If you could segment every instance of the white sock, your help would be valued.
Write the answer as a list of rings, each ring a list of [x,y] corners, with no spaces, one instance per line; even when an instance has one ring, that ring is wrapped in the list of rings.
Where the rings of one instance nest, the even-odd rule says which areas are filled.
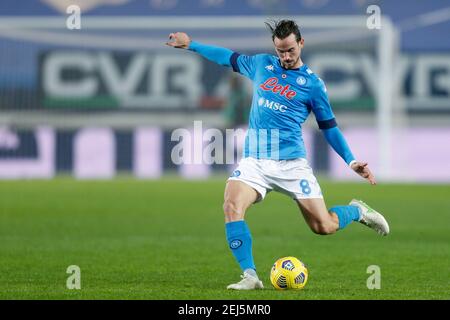
[[[257,278],[258,279],[259,279],[255,270],[250,268],[247,269],[246,270],[245,268],[244,273],[246,273],[252,276]]]

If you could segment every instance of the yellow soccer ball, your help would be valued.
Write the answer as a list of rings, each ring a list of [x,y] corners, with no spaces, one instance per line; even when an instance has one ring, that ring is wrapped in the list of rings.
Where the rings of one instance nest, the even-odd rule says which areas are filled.
[[[272,284],[275,288],[279,290],[296,289],[302,289],[306,285],[308,278],[308,271],[304,263],[294,257],[290,256],[278,259],[274,264],[271,270],[270,275],[270,279]]]

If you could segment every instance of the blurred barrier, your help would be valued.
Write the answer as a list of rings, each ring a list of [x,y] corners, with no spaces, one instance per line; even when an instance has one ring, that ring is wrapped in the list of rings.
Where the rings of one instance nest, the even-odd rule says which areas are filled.
[[[54,176],[55,172],[55,153],[57,149],[55,143],[55,132],[50,128],[38,128],[33,131],[14,132],[4,128],[0,128],[0,178],[6,179],[29,178],[50,178]]]
[[[141,127],[130,131],[116,130],[109,128],[82,128],[71,131],[63,131],[42,127],[35,130],[16,131],[5,128],[0,129],[0,179],[40,178],[47,179],[59,174],[70,174],[79,179],[112,179],[120,173],[126,173],[142,179],[156,179],[169,172],[179,173],[181,177],[191,179],[203,179],[215,174],[228,174],[232,172],[241,156],[243,136],[238,136],[234,147],[232,164],[223,161],[231,142],[226,139],[218,144],[212,140],[206,139],[204,133],[188,143],[182,139],[173,139],[172,132],[153,127]],[[391,180],[417,182],[450,182],[450,147],[447,142],[450,135],[450,128],[417,128],[413,129],[398,130],[394,132],[395,148],[391,150],[394,160]],[[332,178],[338,180],[360,180],[330,148],[321,142],[322,136],[320,132],[307,128],[303,135],[308,154],[308,159],[316,169],[316,173],[329,173]],[[380,169],[380,164],[375,146],[377,145],[377,133],[375,129],[357,128],[350,128],[343,131],[358,159],[368,162],[376,177]],[[200,153],[200,163],[193,163],[188,158],[177,165],[172,158],[174,150],[181,147],[185,157]],[[214,143],[214,148],[207,147]]]
[[[246,116],[252,93],[252,83],[242,77],[233,77],[231,70],[214,64],[195,54],[166,47],[167,34],[175,30],[187,31],[196,41],[227,47],[238,52],[249,54],[264,52],[273,53],[273,45],[264,23],[267,19],[261,16],[235,17],[138,17],[130,16],[114,17],[84,16],[82,30],[66,30],[64,16],[47,17],[0,17],[0,128],[0,178],[50,178],[57,174],[68,173],[80,179],[110,179],[123,172],[130,173],[139,178],[157,178],[168,172],[176,172],[184,178],[206,178],[215,173],[229,173],[233,168],[241,152],[237,146],[233,151],[234,164],[205,162],[192,164],[174,162],[172,152],[176,145],[193,148],[193,153],[207,142],[203,140],[173,141],[171,137],[174,129],[187,128],[200,119],[210,128],[235,128],[247,122]],[[383,17],[383,28],[378,31],[368,29],[365,16],[296,16],[306,42],[302,57],[311,69],[323,78],[339,124],[359,159],[369,161],[381,180],[449,181],[449,174],[419,168],[418,154],[444,154],[433,158],[433,166],[446,168],[449,160],[444,137],[449,127],[450,89],[447,79],[450,72],[450,52],[418,52],[399,55],[398,28],[387,18]],[[330,152],[316,126],[304,124],[304,138],[311,162],[316,171],[337,179],[348,179],[353,177],[342,161]],[[227,153],[227,140],[213,152]]]
[[[450,146],[449,142],[450,134],[450,127],[435,128],[393,129],[392,138],[394,142],[390,151],[393,160],[391,170],[391,180],[396,181],[419,182],[450,182]],[[375,175],[382,169],[377,152],[376,146],[378,142],[378,136],[373,130],[366,128],[347,128],[344,133],[355,154],[360,159],[368,162],[371,169]],[[336,157],[331,157],[330,170],[331,176],[338,180],[357,179],[359,178],[346,168],[344,163]]]

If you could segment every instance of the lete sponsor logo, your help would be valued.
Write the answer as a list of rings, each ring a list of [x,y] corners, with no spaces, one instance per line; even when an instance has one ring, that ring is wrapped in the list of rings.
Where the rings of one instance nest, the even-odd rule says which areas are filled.
[[[284,85],[278,84],[278,78],[274,77],[272,77],[268,79],[259,87],[265,91],[273,91],[271,92],[281,95],[279,96],[284,96],[288,99],[290,100],[297,95],[296,91],[292,90],[290,90],[290,85]]]

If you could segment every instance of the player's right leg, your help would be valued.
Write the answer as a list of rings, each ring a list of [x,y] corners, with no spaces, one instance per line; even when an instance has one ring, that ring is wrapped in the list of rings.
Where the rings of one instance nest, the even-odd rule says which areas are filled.
[[[244,219],[246,210],[260,197],[259,193],[253,188],[241,181],[233,180],[229,180],[225,189],[223,211],[224,209],[226,234],[229,247],[243,272],[242,280],[236,283],[230,284],[226,289],[243,290],[250,290],[264,288],[257,275],[252,252],[252,239],[250,231]]]
[[[258,192],[254,189],[248,185],[243,182],[235,180],[229,180],[226,185],[224,195],[224,202],[223,207],[225,218],[226,223],[244,220],[246,210],[254,203],[258,200],[259,196]]]

